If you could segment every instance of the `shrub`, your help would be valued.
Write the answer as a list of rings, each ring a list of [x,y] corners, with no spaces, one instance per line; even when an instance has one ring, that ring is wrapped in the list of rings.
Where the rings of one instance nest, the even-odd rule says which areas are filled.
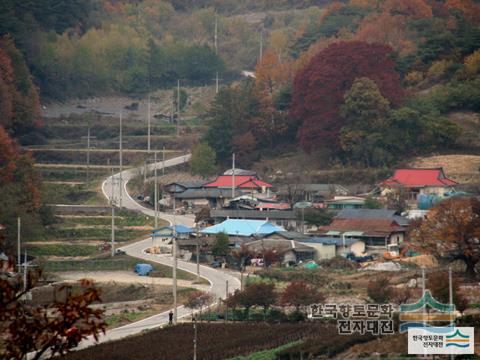
[[[370,298],[374,301],[378,303],[387,303],[393,295],[392,287],[391,289],[389,279],[387,276],[380,276],[375,279],[370,281],[367,286],[367,293]]]
[[[354,270],[358,268],[359,267],[358,263],[349,260],[340,256],[339,256],[326,260],[324,260],[320,262],[320,266],[324,268],[336,270]]]

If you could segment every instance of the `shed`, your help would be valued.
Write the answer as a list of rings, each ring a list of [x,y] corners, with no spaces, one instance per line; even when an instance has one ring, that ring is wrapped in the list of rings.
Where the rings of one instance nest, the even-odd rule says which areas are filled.
[[[316,253],[315,256],[315,260],[329,259],[340,255],[344,252],[351,252],[355,254],[363,254],[365,251],[365,243],[358,239],[353,238],[349,238],[341,239],[343,238],[325,237],[317,237],[301,240],[302,244],[309,246],[315,249]],[[343,248],[344,243],[346,247],[346,251]]]
[[[313,247],[291,240],[281,240],[264,239],[258,240],[245,244],[248,248],[258,254],[261,254],[265,250],[273,250],[279,255],[281,263],[285,265],[295,264],[301,261],[303,262],[313,260],[315,255],[315,250]]]

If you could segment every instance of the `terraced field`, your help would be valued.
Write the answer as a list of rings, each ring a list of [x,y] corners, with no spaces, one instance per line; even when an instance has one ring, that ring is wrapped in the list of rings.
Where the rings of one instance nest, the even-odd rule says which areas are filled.
[[[119,169],[119,124],[118,109],[123,109],[123,168],[138,167],[153,158],[153,154],[147,150],[147,132],[146,99],[112,97],[81,100],[74,100],[61,104],[49,104],[44,112],[44,123],[39,140],[33,145],[25,146],[32,154],[36,162],[36,167],[43,179],[42,201],[47,204],[82,205],[109,206],[101,190],[101,182],[114,170]],[[98,257],[108,256],[111,236],[111,219],[108,211],[93,213],[53,214],[51,223],[45,231],[26,236],[26,246],[30,254],[37,256],[47,269],[52,270],[47,264],[55,264],[54,268],[71,270],[83,266],[102,267],[108,262],[98,262]],[[200,138],[204,124],[203,115],[214,95],[214,87],[186,89],[189,96],[186,108],[182,112],[179,124],[170,118],[172,90],[157,91],[151,95],[151,151],[158,151],[158,160],[164,155],[166,160],[184,153]],[[153,220],[143,215],[128,211],[116,211],[115,238],[119,244],[144,238],[153,229]],[[88,129],[90,129],[90,150],[87,146]],[[115,264],[123,269],[131,264]],[[138,108],[132,110],[131,103],[138,103]]]

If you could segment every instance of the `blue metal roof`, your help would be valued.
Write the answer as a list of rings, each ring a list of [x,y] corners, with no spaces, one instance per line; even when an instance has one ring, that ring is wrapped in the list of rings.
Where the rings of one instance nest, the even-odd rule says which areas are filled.
[[[268,235],[277,232],[282,231],[286,231],[283,228],[270,223],[265,220],[258,220],[236,219],[228,219],[219,224],[203,229],[200,233],[207,234],[211,234],[226,233],[227,235],[238,236]]]

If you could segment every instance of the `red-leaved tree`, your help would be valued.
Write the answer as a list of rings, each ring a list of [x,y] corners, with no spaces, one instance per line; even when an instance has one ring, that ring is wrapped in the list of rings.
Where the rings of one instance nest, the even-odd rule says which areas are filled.
[[[319,292],[317,287],[311,286],[303,281],[293,281],[286,287],[281,296],[281,304],[283,305],[294,306],[297,312],[299,311],[301,307],[306,307],[312,304],[317,303],[323,302],[325,299],[324,295],[320,292]]]
[[[390,46],[357,41],[342,41],[330,45],[313,57],[309,64],[297,73],[294,82],[291,115],[302,123],[297,135],[301,147],[308,152],[318,148],[334,145],[338,146],[339,132],[344,123],[339,114],[339,108],[343,104],[345,92],[350,89],[355,79],[362,77],[366,77],[374,81],[380,89],[382,95],[394,105],[401,103],[404,93],[399,81],[399,75],[395,70],[395,62],[390,58],[392,51]]]

